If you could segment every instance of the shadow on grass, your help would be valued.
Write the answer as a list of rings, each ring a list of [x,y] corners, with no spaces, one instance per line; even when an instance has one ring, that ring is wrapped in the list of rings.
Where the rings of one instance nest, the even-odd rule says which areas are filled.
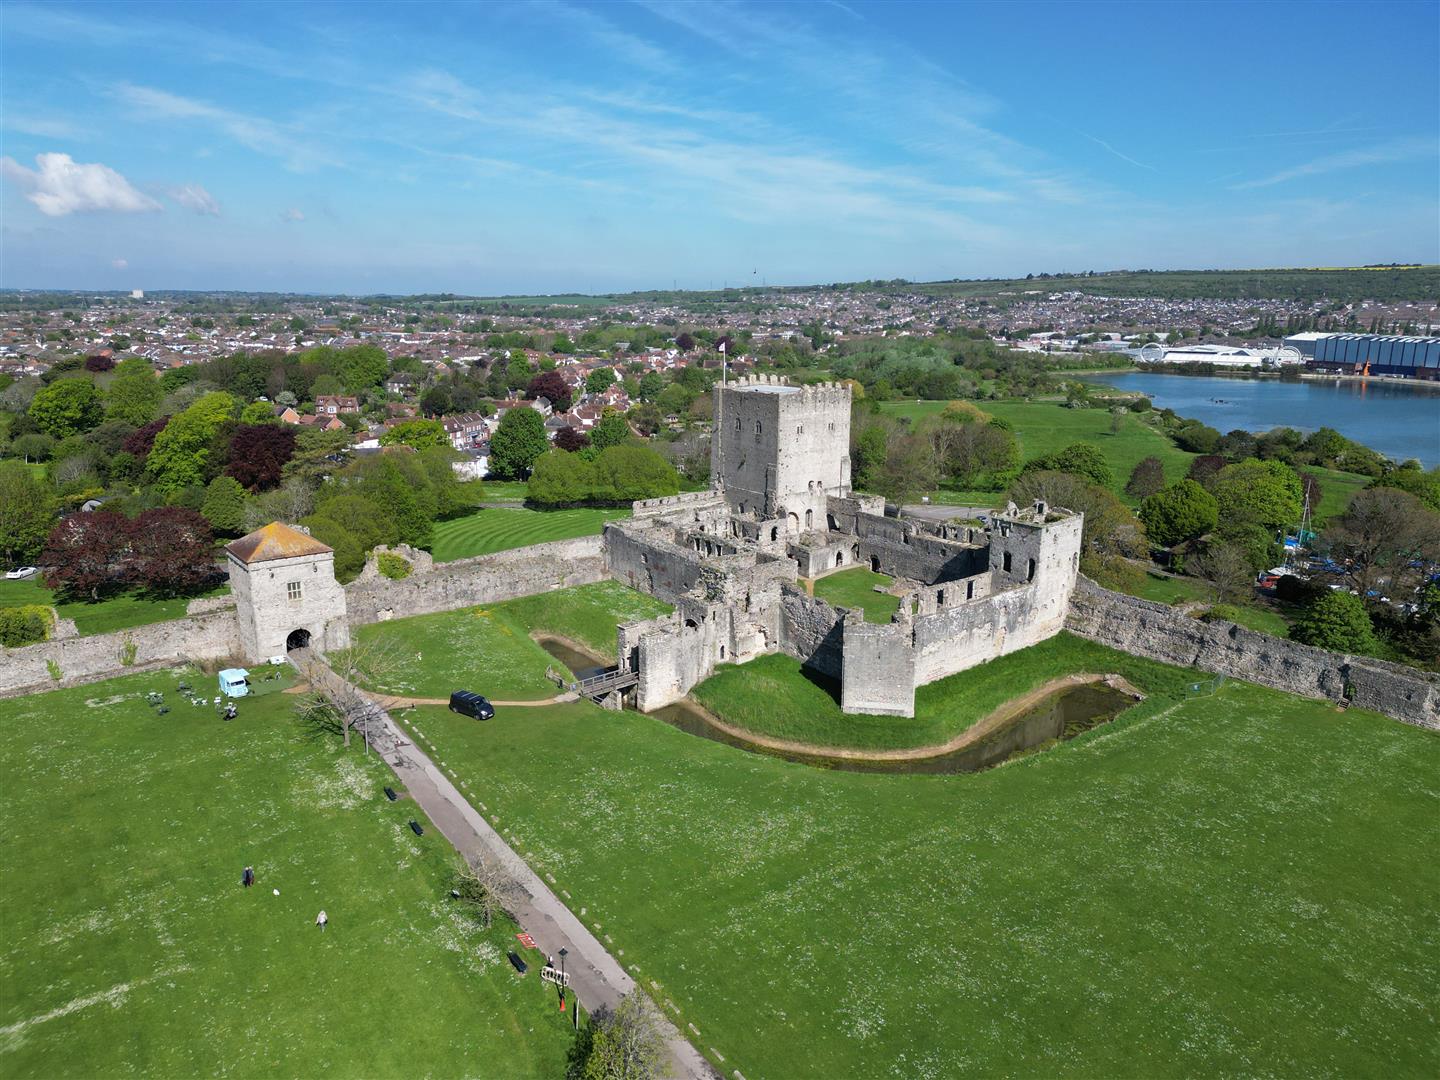
[[[805,679],[828,695],[838,707],[841,703],[841,686],[840,681],[808,666],[802,665],[799,670]]]

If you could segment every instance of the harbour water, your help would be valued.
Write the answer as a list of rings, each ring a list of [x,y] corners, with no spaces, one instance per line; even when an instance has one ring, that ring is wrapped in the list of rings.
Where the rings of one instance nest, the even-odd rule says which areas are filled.
[[[1170,408],[1182,416],[1195,418],[1223,432],[1238,429],[1259,432],[1283,425],[1310,432],[1325,425],[1399,462],[1414,457],[1428,468],[1440,465],[1440,386],[1393,381],[1317,380],[1286,382],[1273,378],[1213,377],[1136,372],[1087,376],[1086,380],[1148,395],[1157,408]]]

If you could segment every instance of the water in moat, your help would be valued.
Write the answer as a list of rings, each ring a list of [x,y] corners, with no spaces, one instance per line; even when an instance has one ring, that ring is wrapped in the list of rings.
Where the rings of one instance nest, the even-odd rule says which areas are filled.
[[[822,768],[871,773],[945,774],[980,771],[1009,759],[1074,737],[1114,718],[1136,701],[1128,694],[1099,682],[1060,690],[977,743],[949,753],[924,758],[896,760],[844,758],[779,751],[734,736],[714,725],[704,712],[686,700],[649,713],[682,731],[756,753]]]
[[[578,679],[583,680],[608,670],[607,666],[599,663],[596,658],[587,653],[579,651],[563,641],[553,638],[548,637],[538,639],[538,644],[549,654],[557,660]]]

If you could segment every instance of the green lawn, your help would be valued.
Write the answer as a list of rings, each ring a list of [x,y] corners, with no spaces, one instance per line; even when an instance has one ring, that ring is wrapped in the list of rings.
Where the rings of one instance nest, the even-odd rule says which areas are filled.
[[[899,597],[873,591],[875,586],[889,587],[893,581],[893,577],[873,572],[863,565],[831,574],[816,581],[814,585],[814,595],[838,607],[862,609],[866,621],[888,624],[899,607]]]
[[[528,481],[492,481],[486,480],[482,484],[484,501],[514,500],[523,502],[528,497]]]
[[[1111,417],[1107,408],[1069,409],[1060,404],[1033,402],[982,402],[979,407],[992,414],[1007,420],[1014,426],[1023,461],[1038,457],[1078,442],[1092,443],[1102,452],[1114,475],[1114,491],[1129,504],[1137,502],[1124,494],[1123,489],[1135,465],[1146,456],[1157,456],[1164,465],[1167,483],[1183,479],[1194,455],[1176,448],[1170,439],[1144,422],[1137,414],[1126,413],[1122,419],[1122,430],[1117,434],[1110,432]],[[929,415],[938,415],[949,402],[889,402],[881,405],[884,412],[914,419]]]
[[[60,617],[74,620],[81,635],[92,635],[184,617],[190,598],[154,599],[131,593],[123,594],[94,603],[78,602],[56,603],[53,592],[37,577],[12,582],[0,579],[0,607],[34,604],[52,605],[57,607]],[[228,594],[229,588],[227,583],[202,595],[215,596]]]
[[[1142,587],[1130,591],[1141,598],[1169,605],[1194,601],[1210,606],[1214,603],[1214,592],[1202,582],[1191,578],[1169,578],[1155,573],[1146,573]],[[1253,630],[1279,637],[1289,637],[1289,623],[1276,605],[1258,599],[1253,603],[1238,605],[1225,604],[1215,615]]]
[[[504,958],[517,929],[506,920],[484,932],[449,903],[448,876],[458,858],[411,802],[387,803],[380,787],[397,782],[379,760],[295,719],[292,698],[275,692],[240,701],[240,719],[223,724],[209,707],[195,708],[175,695],[176,675],[157,673],[0,702],[0,768],[5,776],[4,873],[0,880],[0,1073],[7,1077],[358,1076],[561,1076],[570,1038],[565,1018],[534,978],[516,979]],[[148,689],[163,690],[173,711],[160,717],[142,699]],[[257,870],[257,888],[242,889],[238,878],[247,863]],[[323,933],[314,924],[322,907],[331,920]],[[406,825],[413,816],[426,828],[419,838]]]
[[[517,508],[486,508],[464,517],[436,523],[431,551],[436,560],[444,562],[551,541],[598,534],[606,521],[629,516],[629,510],[621,508],[586,508],[546,511]]]
[[[1440,774],[1440,736],[1354,709],[1349,712],[1231,681],[1212,696],[1183,700],[1163,691],[1194,674],[1162,671],[1147,681],[1161,690],[1108,726],[984,773],[934,777],[860,774],[809,768],[702,740],[635,713],[608,713],[584,703],[536,709],[480,727],[434,707],[411,715],[456,775],[470,783],[538,870],[553,877],[677,1022],[746,1077],[947,1076],[1434,1075],[1440,1068],[1435,996],[1440,960],[1434,897],[1440,892],[1435,777]]]
[[[556,663],[530,636],[531,631],[571,637],[614,659],[616,624],[666,613],[670,607],[613,580],[480,607],[393,620],[362,627],[355,633],[360,642],[384,641],[392,646],[400,662],[390,678],[382,679],[374,689],[408,696],[445,698],[455,689],[466,688],[500,700],[538,700],[555,696],[557,686],[545,678],[546,667]]]
[[[1321,499],[1318,507],[1312,507],[1312,514],[1316,528],[1323,525],[1330,518],[1343,512],[1352,496],[1369,485],[1372,481],[1370,477],[1338,470],[1315,467],[1302,467],[1302,471],[1315,474],[1321,486]]]
[[[1186,677],[1159,664],[1115,652],[1066,634],[917,689],[914,718],[844,714],[839,710],[839,686],[784,654],[768,655],[742,665],[725,665],[693,691],[693,695],[718,716],[748,731],[822,745],[871,749],[928,746],[945,742],[1002,705],[1058,676],[1074,673],[1119,673],[1140,685],[1177,693]]]
[[[1144,599],[1169,605],[1190,601],[1200,601],[1207,602],[1213,599],[1213,590],[1196,579],[1181,577],[1168,577],[1158,574],[1145,572],[1142,587],[1132,590],[1132,594]]]

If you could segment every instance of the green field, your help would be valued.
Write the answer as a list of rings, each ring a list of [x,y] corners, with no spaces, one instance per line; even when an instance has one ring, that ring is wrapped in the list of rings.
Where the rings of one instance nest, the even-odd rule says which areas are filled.
[[[184,617],[190,597],[155,599],[131,593],[123,594],[94,603],[80,602],[56,603],[54,593],[37,577],[12,582],[0,579],[0,607],[38,604],[55,606],[61,618],[73,619],[81,635],[92,635]],[[202,595],[208,596],[225,595],[229,590],[228,583]]]
[[[453,690],[466,688],[499,700],[542,700],[556,695],[556,685],[545,678],[547,665],[560,666],[530,636],[531,631],[570,637],[614,659],[617,623],[653,617],[671,610],[669,606],[616,582],[604,582],[463,610],[392,620],[359,628],[355,634],[360,643],[385,642],[399,661],[390,676],[377,681],[373,689],[413,697],[447,697]]]
[[[866,621],[888,624],[899,607],[899,597],[873,591],[876,586],[889,587],[894,580],[890,576],[873,572],[866,567],[857,567],[827,575],[814,583],[814,595],[838,607],[857,608],[863,611]]]
[[[1085,736],[983,773],[942,777],[874,775],[811,769],[693,737],[640,714],[604,712],[585,703],[541,708],[479,728],[440,709],[418,709],[410,718],[523,844],[537,870],[552,875],[676,1021],[704,1033],[698,1043],[747,1077],[926,1076],[1433,1075],[1440,1066],[1435,1029],[1440,932],[1433,917],[1440,862],[1421,856],[1440,844],[1434,780],[1440,772],[1440,737],[1384,718],[1230,682],[1208,697],[1176,696],[1193,672],[1136,670],[1153,697]],[[774,711],[813,706],[814,700],[771,696]],[[722,674],[755,679],[757,664]],[[1108,669],[1136,663],[1113,653]]]
[[[1122,419],[1122,430],[1117,434],[1110,432],[1111,416],[1107,409],[1069,409],[1060,404],[1025,402],[985,402],[980,405],[987,412],[1007,420],[1013,425],[1023,461],[1045,455],[1077,442],[1091,443],[1102,452],[1114,475],[1114,490],[1126,503],[1137,503],[1122,491],[1135,465],[1145,457],[1156,456],[1163,462],[1167,483],[1183,479],[1195,455],[1178,449],[1168,437],[1147,424],[1136,414],[1126,413]],[[889,414],[916,419],[941,413],[949,402],[936,401],[884,402],[880,409]]]
[[[629,516],[629,510],[618,508],[587,508],[547,511],[518,508],[486,508],[464,517],[436,523],[431,551],[435,559],[442,562],[492,553],[544,542],[598,534],[606,521]]]
[[[495,501],[510,500],[522,502],[528,497],[528,481],[492,481],[488,480],[483,482],[483,501]]]
[[[6,861],[0,884],[0,1073],[7,1077],[358,1076],[561,1076],[570,1039],[567,1023],[534,978],[517,979],[504,959],[517,929],[505,919],[486,932],[450,904],[447,881],[458,857],[410,801],[386,802],[380,787],[397,782],[378,759],[294,718],[293,698],[275,692],[240,701],[240,718],[230,723],[178,699],[175,675],[163,672],[0,702],[0,764],[5,776],[6,811],[0,830]],[[142,698],[149,689],[163,690],[173,711],[158,716]],[[242,889],[238,878],[247,863],[257,870],[257,888]],[[426,828],[418,838],[406,825],[413,816]],[[323,933],[314,923],[322,907],[330,918]]]

